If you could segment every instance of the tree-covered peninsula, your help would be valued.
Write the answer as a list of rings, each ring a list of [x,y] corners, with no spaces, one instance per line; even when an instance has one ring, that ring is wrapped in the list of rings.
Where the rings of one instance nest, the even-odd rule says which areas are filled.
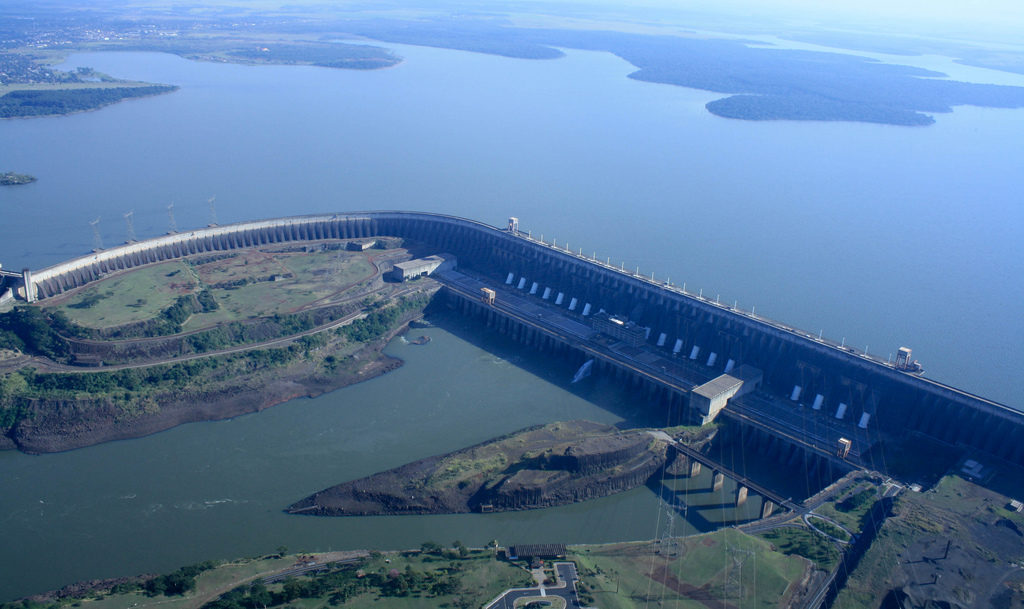
[[[141,86],[63,88],[59,89],[23,89],[12,91],[0,96],[0,118],[38,117],[60,115],[97,109],[126,99],[150,96],[176,91],[179,87],[168,85],[145,85]]]

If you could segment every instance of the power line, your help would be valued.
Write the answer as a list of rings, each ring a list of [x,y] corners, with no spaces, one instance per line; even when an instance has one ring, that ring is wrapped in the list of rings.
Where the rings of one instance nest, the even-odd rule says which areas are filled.
[[[174,215],[174,202],[172,201],[167,207],[167,211],[169,219],[169,233],[176,233],[177,231],[176,223]]]
[[[127,243],[132,243],[136,241],[136,237],[134,229],[133,222],[134,210],[130,210],[123,215],[126,222],[127,228]]]
[[[214,195],[209,198],[207,202],[209,207],[210,215],[210,226],[218,226],[215,204],[216,196]]]
[[[103,249],[103,245],[100,233],[98,227],[100,220],[99,216],[97,218],[89,222],[92,229],[93,235],[93,251],[99,251]]]

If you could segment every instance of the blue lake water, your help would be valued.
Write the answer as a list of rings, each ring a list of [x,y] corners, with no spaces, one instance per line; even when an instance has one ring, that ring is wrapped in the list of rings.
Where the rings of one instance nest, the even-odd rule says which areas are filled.
[[[88,65],[116,76],[179,84],[180,92],[66,117],[0,123],[3,165],[39,176],[36,185],[0,192],[4,222],[0,232],[0,262],[11,268],[44,266],[87,251],[94,242],[88,222],[98,217],[105,245],[125,240],[124,213],[131,209],[140,238],[167,230],[166,205],[174,203],[178,227],[205,225],[211,218],[206,201],[213,195],[219,222],[321,211],[394,208],[441,211],[501,224],[512,214],[528,229],[696,289],[772,317],[885,356],[903,344],[912,347],[932,377],[1014,406],[1024,404],[1022,296],[1024,268],[1018,238],[1024,223],[1024,164],[1022,111],[959,107],[925,129],[851,123],[734,121],[709,115],[702,107],[715,94],[629,80],[630,65],[607,53],[571,51],[559,60],[534,61],[388,44],[406,59],[394,69],[366,72],[303,67],[257,67],[190,62],[170,55],[131,53],[74,55],[68,65]]]
[[[569,51],[561,60],[533,61],[388,44],[406,59],[397,68],[368,72],[301,67],[257,67],[190,62],[170,55],[138,53],[77,54],[68,60],[120,77],[181,85],[179,92],[65,117],[0,122],[0,169],[36,174],[37,184],[0,190],[0,262],[7,268],[42,267],[85,252],[94,244],[89,222],[97,217],[104,245],[126,239],[124,213],[134,209],[134,229],[140,239],[166,232],[171,202],[179,228],[209,223],[211,196],[219,223],[303,213],[387,208],[439,211],[499,224],[514,214],[524,229],[712,296],[884,356],[907,344],[934,378],[1018,407],[1024,405],[1024,328],[1021,248],[1024,122],[1021,111],[961,107],[926,129],[847,123],[747,122],[716,118],[702,108],[715,94],[630,80],[631,65],[607,53]],[[662,505],[648,489],[566,508],[508,515],[348,520],[285,517],[279,509],[315,489],[540,422],[578,417],[617,422],[616,410],[565,391],[566,378],[540,377],[438,330],[438,338],[419,352],[405,344],[391,347],[410,363],[397,373],[311,401],[298,401],[233,421],[185,426],[153,437],[38,458],[0,452],[0,518],[6,537],[0,552],[0,599],[40,590],[74,579],[167,569],[207,557],[253,554],[275,548],[408,547],[426,541],[544,540],[552,535],[571,542],[653,537],[664,524]],[[491,390],[502,398],[481,405],[476,391]],[[452,369],[433,369],[443,348]]]

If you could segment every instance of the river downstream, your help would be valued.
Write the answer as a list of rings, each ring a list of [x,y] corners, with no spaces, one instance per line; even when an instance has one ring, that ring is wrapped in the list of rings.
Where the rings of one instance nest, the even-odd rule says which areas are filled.
[[[200,560],[262,554],[284,545],[297,551],[351,548],[396,549],[417,547],[425,541],[482,546],[495,537],[504,543],[545,542],[590,543],[655,537],[670,524],[678,535],[696,530],[682,519],[668,520],[666,505],[648,488],[571,506],[534,511],[491,514],[349,518],[325,518],[285,515],[282,509],[316,490],[435,454],[451,451],[532,425],[581,418],[613,424],[642,415],[645,405],[593,382],[570,386],[574,370],[563,363],[521,354],[501,340],[472,344],[439,327],[413,331],[409,336],[430,335],[430,343],[417,346],[399,338],[385,351],[407,362],[396,372],[313,399],[299,399],[259,413],[225,421],[186,425],[145,438],[115,442],[65,453],[31,456],[9,451],[0,453],[5,492],[0,497],[0,523],[6,539],[0,548],[0,598],[11,598],[56,587],[80,579],[169,570]],[[704,494],[693,499],[697,503],[716,503]],[[711,510],[700,518],[714,518],[721,510]]]

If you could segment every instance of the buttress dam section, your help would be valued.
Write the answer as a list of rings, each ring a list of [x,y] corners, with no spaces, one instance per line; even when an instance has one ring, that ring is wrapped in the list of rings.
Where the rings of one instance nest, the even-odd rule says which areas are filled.
[[[590,316],[599,311],[633,327],[632,338],[670,356],[698,361],[711,372],[725,373],[745,364],[763,371],[763,386],[777,395],[789,396],[795,402],[803,396],[821,416],[850,419],[892,430],[916,431],[946,443],[974,448],[1024,466],[1024,414],[1015,409],[910,372],[902,365],[886,362],[769,319],[754,315],[531,237],[519,231],[517,221],[502,229],[469,219],[426,212],[372,211],[285,217],[178,232],[99,251],[40,270],[24,270],[15,295],[29,302],[49,298],[119,271],[194,254],[283,243],[390,236],[407,239],[456,256],[460,267],[500,285],[508,285],[527,297],[545,300],[575,315]]]

